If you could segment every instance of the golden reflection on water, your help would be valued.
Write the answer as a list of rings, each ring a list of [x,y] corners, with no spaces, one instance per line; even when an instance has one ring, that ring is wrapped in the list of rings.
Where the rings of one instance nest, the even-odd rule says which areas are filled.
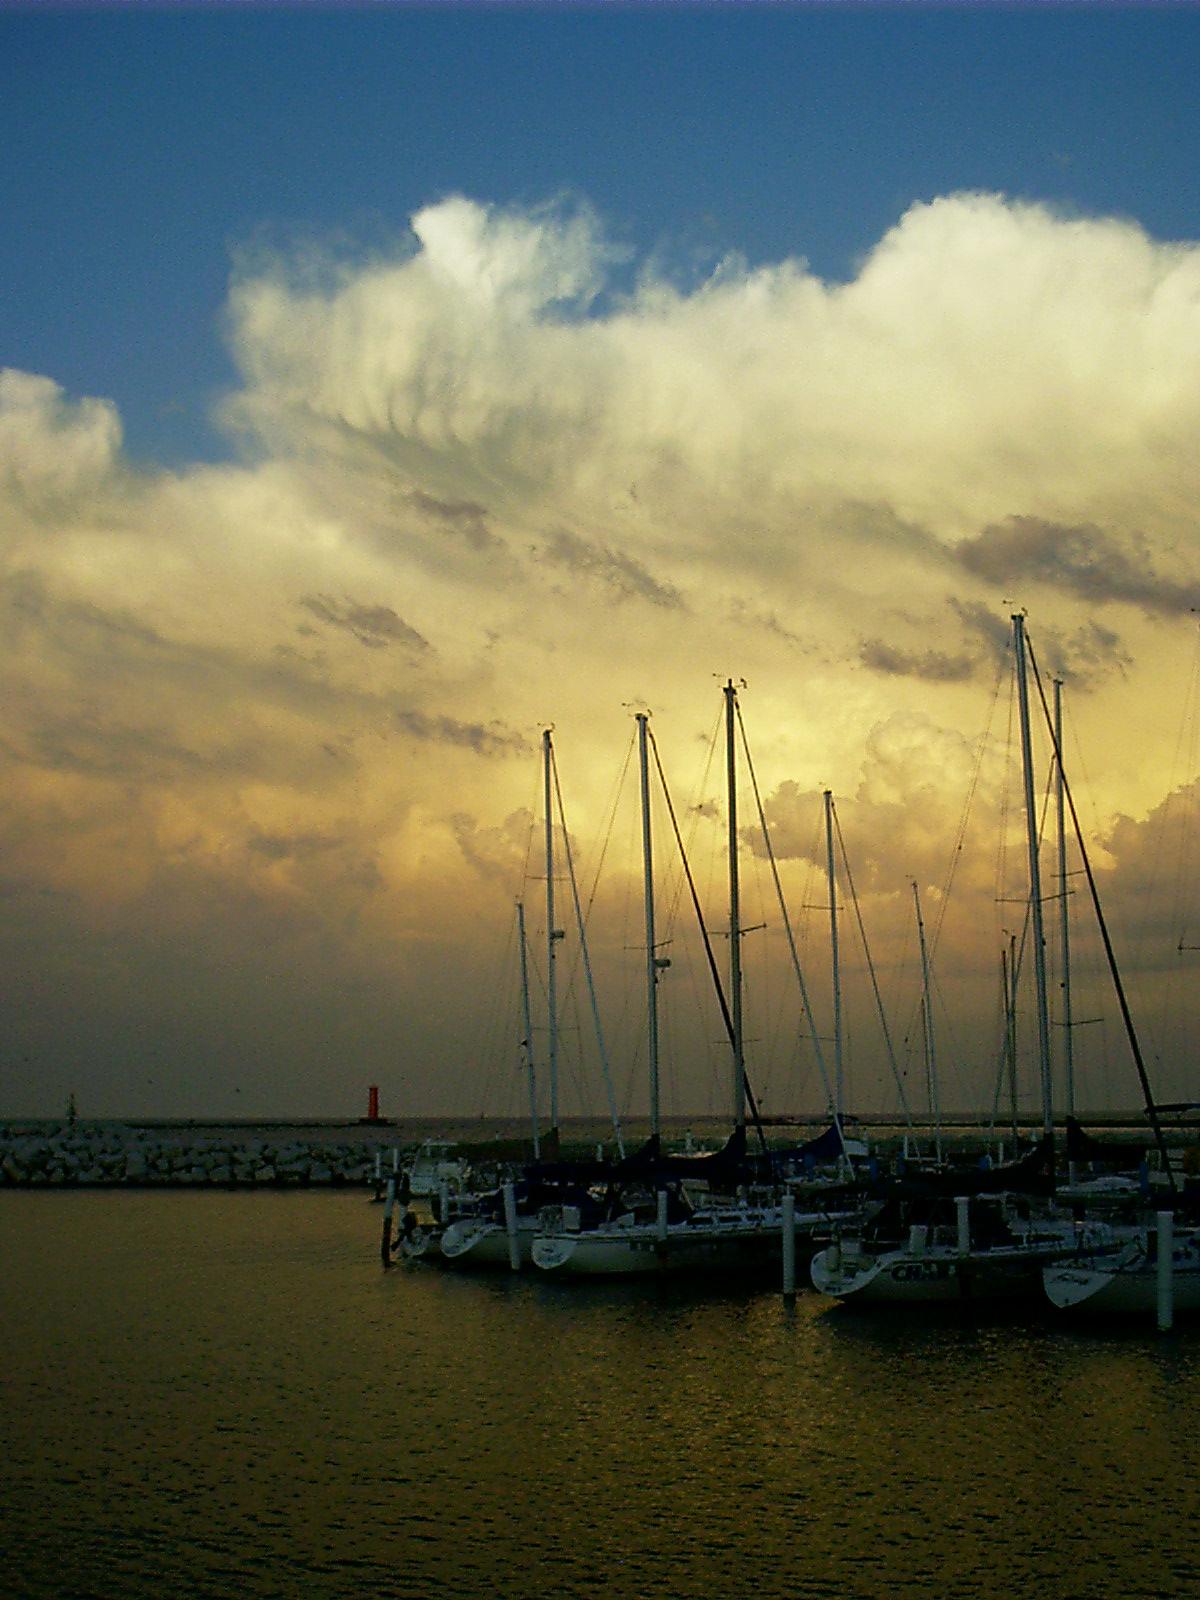
[[[11,1573],[30,1600],[76,1594],[137,1595],[208,1596],[574,1596],[1003,1596],[1190,1596],[1200,1591],[1200,1449],[1192,1422],[1200,1392],[1200,1330],[1081,1332],[1040,1315],[998,1320],[855,1314],[808,1294],[786,1307],[773,1285],[573,1284],[502,1274],[476,1279],[422,1267],[381,1273],[376,1254],[378,1215],[359,1194],[8,1194],[0,1195],[0,1236],[7,1275],[0,1495]]]

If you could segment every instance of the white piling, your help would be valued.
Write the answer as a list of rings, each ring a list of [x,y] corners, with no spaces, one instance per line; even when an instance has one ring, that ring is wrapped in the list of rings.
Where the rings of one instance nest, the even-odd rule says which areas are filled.
[[[1160,1210],[1157,1214],[1157,1269],[1156,1273],[1157,1325],[1159,1331],[1169,1331],[1173,1325],[1173,1265],[1174,1247],[1173,1212]]]
[[[796,1290],[796,1239],[795,1216],[795,1195],[790,1191],[784,1194],[782,1202],[782,1253],[783,1275],[782,1291],[785,1297],[794,1297]]]
[[[507,1235],[510,1267],[514,1271],[519,1271],[521,1267],[521,1254],[518,1234],[516,1205],[514,1183],[510,1180],[503,1184],[502,1191],[505,1225]]]
[[[659,1243],[666,1243],[668,1236],[668,1194],[666,1190],[659,1188],[656,1194],[656,1233]]]
[[[391,1241],[392,1219],[396,1197],[396,1180],[392,1176],[387,1184],[385,1208],[382,1226],[381,1249],[382,1264],[387,1269],[391,1263]]]
[[[969,1254],[970,1244],[969,1197],[960,1196],[955,1199],[957,1230],[957,1251],[961,1257]]]

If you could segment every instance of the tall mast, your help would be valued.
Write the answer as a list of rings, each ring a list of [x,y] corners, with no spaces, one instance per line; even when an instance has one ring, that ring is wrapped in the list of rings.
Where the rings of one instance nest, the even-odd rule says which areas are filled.
[[[731,678],[724,687],[727,766],[727,793],[729,856],[730,940],[730,992],[733,1056],[733,1113],[735,1128],[743,1128],[745,1123],[745,1074],[742,1005],[741,938],[737,836],[736,764],[735,753],[736,690]]]
[[[1063,1008],[1062,1023],[1064,1043],[1064,1077],[1067,1116],[1075,1117],[1075,1096],[1071,991],[1070,930],[1068,909],[1065,810],[1065,787],[1063,762],[1062,681],[1056,678],[1053,682],[1056,755],[1056,784],[1061,955]]]
[[[543,731],[544,799],[545,823],[548,1040],[548,1060],[550,1107],[550,1130],[552,1138],[558,1128],[558,1031],[556,969],[556,945],[562,936],[555,925],[554,858],[552,786],[552,758],[551,729]]]
[[[939,1163],[942,1158],[942,1136],[938,1079],[937,1075],[929,967],[918,885],[915,878],[912,883],[917,924],[922,975],[924,1030],[924,1044],[928,1098],[931,1117],[934,1124],[936,1156]]]
[[[524,903],[518,898],[517,909],[522,1001],[523,1051],[526,1066],[532,1135],[532,1147],[534,1159],[540,1159],[540,1147],[537,1110],[536,1076],[532,1032]]]
[[[615,1143],[619,1156],[623,1159],[625,1153],[609,1062],[600,1016],[586,930],[586,923],[581,904],[571,845],[571,836],[566,820],[557,768],[556,758],[552,760],[557,817],[561,828],[562,846],[571,892],[579,941],[579,947],[592,1013],[596,1041],[608,1102]]]
[[[824,804],[827,856],[827,874],[830,908],[831,958],[833,994],[835,1086],[835,1111],[839,1124],[844,1114],[844,1077],[842,1023],[836,880],[833,841],[833,803],[832,791],[827,789],[824,793]]]
[[[1028,848],[1030,906],[1032,927],[1044,1137],[1053,1137],[1053,1111],[1051,1087],[1049,1025],[1047,994],[1043,907],[1042,902],[1037,818],[1034,793],[1024,617],[1019,613],[1012,616],[1016,658]]]
[[[636,713],[637,723],[642,824],[648,1035],[648,1061],[651,1135],[660,1133],[659,1042],[658,1036],[656,935],[655,928],[648,751],[648,712]]]
[[[1008,950],[1001,949],[1005,1022],[1005,1049],[1009,1090],[1011,1130],[1015,1151],[1019,1136],[1018,1114],[1016,1004],[1017,979],[1016,936],[1010,933]]]

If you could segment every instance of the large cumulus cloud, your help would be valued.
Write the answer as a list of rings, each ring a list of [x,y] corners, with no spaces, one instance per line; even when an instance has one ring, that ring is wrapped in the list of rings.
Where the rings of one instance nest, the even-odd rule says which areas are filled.
[[[451,971],[476,970],[511,901],[477,845],[534,808],[538,732],[557,724],[581,842],[598,838],[631,702],[650,703],[667,765],[688,773],[715,712],[715,677],[743,675],[769,813],[781,830],[785,866],[812,855],[800,839],[827,784],[863,848],[863,883],[899,948],[908,874],[938,886],[940,849],[957,850],[964,789],[978,783],[977,850],[1003,821],[995,754],[971,778],[1007,654],[1008,611],[1026,606],[1046,669],[1065,677],[1098,794],[1097,818],[1159,806],[1178,702],[1162,689],[1182,667],[1196,567],[1200,369],[1200,247],[1153,241],[1134,225],[974,194],[912,207],[844,283],[823,283],[798,258],[758,268],[730,258],[687,285],[622,253],[586,206],[557,204],[518,212],[451,197],[416,214],[406,245],[387,257],[245,256],[235,271],[224,326],[242,381],[221,407],[235,459],[173,474],[134,469],[122,456],[119,417],[106,399],[65,395],[50,376],[0,373],[1,603],[7,634],[2,727],[8,898],[49,955],[103,937],[154,985],[186,943],[211,951],[212,1015],[244,1016],[246,972],[270,970],[273,996],[305,996],[303,1040],[278,1019],[323,1104],[335,1093],[311,996],[368,992],[376,1048],[385,971],[412,1030],[412,1105],[427,1104],[429,1062],[446,1053]],[[983,973],[993,954],[984,937],[959,942],[958,966]],[[109,1057],[128,1042],[120,1016],[107,1017]],[[990,874],[979,866],[962,874],[983,904]],[[29,1014],[27,1030],[52,1039],[53,1021]],[[1138,742],[1113,736],[1136,718]]]

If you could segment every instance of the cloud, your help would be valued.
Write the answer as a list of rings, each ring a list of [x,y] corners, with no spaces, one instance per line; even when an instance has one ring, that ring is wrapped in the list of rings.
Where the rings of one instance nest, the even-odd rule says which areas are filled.
[[[53,379],[8,368],[0,368],[0,472],[9,492],[30,503],[51,502],[96,488],[113,469],[121,449],[121,428],[116,408],[107,400],[89,398],[71,402]]]
[[[898,676],[907,676],[935,683],[960,682],[970,678],[976,670],[977,659],[965,654],[951,655],[941,651],[929,650],[919,653],[902,650],[881,640],[862,640],[860,655],[864,664],[876,672]]]
[[[367,606],[348,600],[339,602],[328,596],[312,596],[301,599],[300,604],[320,621],[329,626],[345,630],[365,647],[376,649],[398,644],[411,653],[423,653],[430,649],[429,642],[401,619],[392,608],[384,605]]]
[[[856,880],[865,891],[894,893],[915,876],[925,885],[940,885],[946,877],[953,857],[953,841],[968,794],[975,796],[974,828],[981,833],[996,827],[1000,809],[996,793],[997,771],[979,788],[980,753],[961,734],[919,714],[897,714],[871,729],[864,744],[862,765],[855,784],[833,800]],[[824,870],[823,790],[786,779],[764,797],[764,811],[775,855],[782,860],[806,860]],[[764,847],[751,838],[747,841],[758,851]]]
[[[680,608],[684,602],[675,586],[657,581],[632,557],[584,540],[573,534],[561,530],[554,534],[543,548],[540,558],[580,576],[593,579],[609,592],[616,603],[635,597],[661,608]]]
[[[970,193],[912,207],[846,285],[826,285],[794,261],[754,269],[732,262],[687,292],[645,269],[632,293],[599,298],[613,259],[593,215],[560,207],[519,216],[458,198],[418,214],[406,258],[343,272],[324,293],[292,282],[286,261],[241,278],[231,298],[232,345],[248,381],[233,413],[275,441],[368,439],[434,498],[486,503],[500,516],[516,502],[555,504],[573,530],[588,538],[620,495],[630,527],[660,540],[694,518],[689,537],[712,558],[747,561],[782,548],[812,576],[810,529],[840,516],[848,536],[873,521],[912,542],[949,541],[1013,515],[1056,521],[1082,504],[1123,524],[1133,509],[1130,484],[1173,520],[1194,500],[1197,473],[1186,446],[1200,415],[1199,255],[1193,246],[1159,246],[1130,223],[1059,217],[1049,208]],[[751,506],[758,539],[729,541],[722,519]]]
[[[523,808],[507,816],[497,827],[480,827],[478,819],[465,813],[455,813],[450,820],[454,838],[466,862],[483,877],[499,885],[511,894],[522,884],[532,852],[536,819],[531,811]]]
[[[486,756],[511,754],[528,750],[530,746],[523,736],[497,724],[466,724],[444,715],[430,715],[414,709],[395,712],[395,721],[405,733],[417,741],[458,746]]]
[[[314,834],[289,836],[285,835],[255,833],[247,840],[248,847],[252,852],[272,861],[307,858],[338,848],[341,842],[335,837]]]
[[[302,1061],[315,1108],[338,1110],[343,1087],[329,1061],[392,1062],[397,1013],[410,1031],[412,1111],[434,1104],[442,1061],[471,1058],[462,997],[511,917],[537,781],[533,730],[554,724],[581,858],[602,838],[635,696],[650,700],[663,762],[701,838],[720,852],[719,808],[692,771],[719,711],[718,681],[743,677],[757,768],[785,873],[819,872],[821,791],[832,788],[857,876],[900,972],[909,875],[939,895],[951,860],[975,899],[952,949],[977,1057],[994,993],[995,858],[1005,818],[999,671],[1011,661],[1011,611],[1024,606],[1041,670],[1064,677],[1100,818],[1123,814],[1139,829],[1163,801],[1190,641],[1200,479],[1200,245],[1158,243],[1133,224],[965,193],[910,207],[846,283],[823,283],[798,258],[753,267],[732,256],[704,281],[672,279],[661,261],[629,263],[586,206],[494,207],[456,196],[423,209],[391,256],[263,257],[238,263],[225,320],[241,383],[223,407],[238,459],[163,473],[128,463],[111,401],[69,396],[48,376],[0,373],[0,749],[6,762],[0,844],[21,911],[0,937],[9,993],[32,997],[13,1025],[57,1061],[73,1060],[57,996],[80,996],[113,1096],[147,1008],[205,1082],[226,1054]],[[615,863],[594,912],[615,919],[640,862]],[[611,982],[638,939],[613,923],[599,937]],[[1135,854],[1114,831],[1105,869],[1132,880]],[[677,1059],[699,1063],[708,1047],[694,1036]],[[255,996],[271,995],[270,1041]]]
[[[443,501],[416,488],[410,495],[411,502],[419,511],[459,534],[471,548],[480,551],[495,547],[500,543],[487,527],[487,513],[484,507],[472,501]]]
[[[1094,526],[1065,527],[1018,515],[957,545],[957,558],[969,572],[1015,591],[1028,582],[1060,588],[1088,602],[1134,605],[1151,615],[1182,616],[1195,609],[1200,598],[1200,573],[1186,580],[1174,579],[1156,572],[1153,548],[1146,536],[1135,533],[1120,537]]]

